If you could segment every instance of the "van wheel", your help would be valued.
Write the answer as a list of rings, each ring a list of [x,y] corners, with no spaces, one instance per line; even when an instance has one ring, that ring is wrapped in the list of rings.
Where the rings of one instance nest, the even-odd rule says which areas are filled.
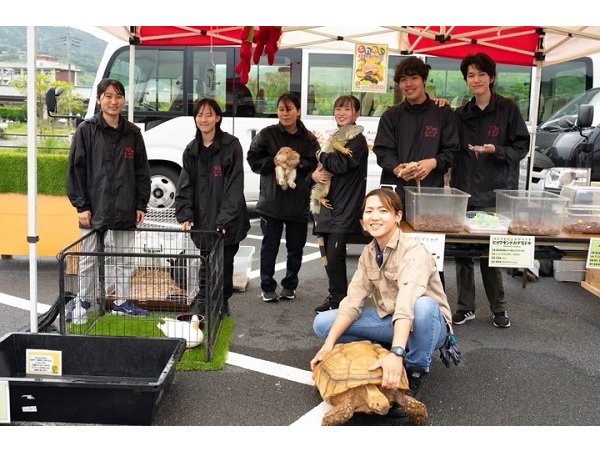
[[[176,170],[166,166],[154,166],[150,168],[151,186],[151,194],[148,206],[155,208],[170,208],[175,206],[175,198],[177,185],[179,174]]]

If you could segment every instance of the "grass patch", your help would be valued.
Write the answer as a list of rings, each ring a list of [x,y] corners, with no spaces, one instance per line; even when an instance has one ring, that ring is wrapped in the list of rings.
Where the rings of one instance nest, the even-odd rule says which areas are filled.
[[[166,337],[157,326],[161,318],[157,316],[139,317],[132,317],[107,314],[102,316],[94,312],[88,312],[88,322],[82,325],[68,324],[67,331],[72,334],[91,335],[137,337]],[[214,371],[223,369],[233,336],[234,320],[230,317],[223,317],[221,326],[213,352],[213,359],[209,362],[205,362],[205,346],[204,342],[197,347],[185,351],[175,370],[182,371]]]

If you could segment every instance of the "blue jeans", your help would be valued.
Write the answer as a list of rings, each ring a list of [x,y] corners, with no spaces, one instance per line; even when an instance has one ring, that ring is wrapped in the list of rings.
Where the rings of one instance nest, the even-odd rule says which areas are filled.
[[[448,335],[448,329],[447,324],[436,301],[429,297],[421,297],[415,302],[413,328],[409,335],[405,360],[406,369],[418,369],[426,373],[429,372],[433,352],[437,349],[442,347]],[[365,340],[381,343],[392,343],[393,337],[392,314],[380,319],[375,307],[365,307],[362,314],[342,335],[339,339],[340,343]],[[317,336],[322,339],[326,339],[339,310],[324,311],[316,316],[313,323],[313,328]]]

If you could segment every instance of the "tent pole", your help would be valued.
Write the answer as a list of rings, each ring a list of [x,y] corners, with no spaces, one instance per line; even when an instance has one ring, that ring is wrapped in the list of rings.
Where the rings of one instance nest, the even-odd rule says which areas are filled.
[[[536,66],[536,73],[531,96],[530,107],[530,114],[531,132],[529,156],[529,168],[526,189],[530,190],[532,185],[534,162],[535,149],[537,129],[538,115],[541,88],[542,66],[542,61],[537,59]]]
[[[128,119],[132,124],[133,122],[135,103],[134,93],[135,91],[135,79],[134,81],[135,73],[135,45],[131,43],[130,48],[129,75],[129,85],[128,100],[129,104],[128,113]]]
[[[29,244],[30,293],[30,329],[32,333],[38,333],[37,296],[37,242],[39,238],[37,234],[37,118],[36,73],[36,27],[28,25],[27,30],[27,149],[28,173],[27,177],[28,183],[28,231],[27,240]]]

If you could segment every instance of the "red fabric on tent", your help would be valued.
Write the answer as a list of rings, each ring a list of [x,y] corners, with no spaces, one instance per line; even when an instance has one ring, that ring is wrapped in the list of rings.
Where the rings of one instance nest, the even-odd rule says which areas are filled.
[[[136,28],[136,34],[139,39],[141,45],[148,46],[211,46],[238,45],[241,43],[240,36],[243,26],[140,26]]]
[[[530,26],[509,27],[487,26],[476,27],[464,26],[453,27],[449,26],[416,26],[414,27],[406,27],[411,52],[461,59],[468,53],[486,52],[498,63],[532,66],[536,64],[535,55],[539,41],[538,27]],[[450,38],[446,41],[443,37],[450,33]]]

